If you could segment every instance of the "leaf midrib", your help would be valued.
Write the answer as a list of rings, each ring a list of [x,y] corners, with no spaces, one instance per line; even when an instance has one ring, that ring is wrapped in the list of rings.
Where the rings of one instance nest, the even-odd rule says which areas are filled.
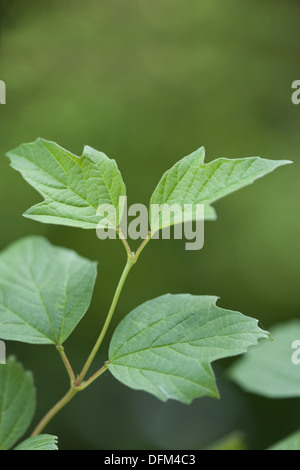
[[[232,325],[228,325],[220,331],[217,335],[209,336],[202,338],[195,339],[187,341],[181,341],[162,345],[152,346],[127,353],[120,356],[114,357],[110,360],[113,363],[114,360],[123,359],[121,358],[137,354],[141,352],[145,352],[150,351],[154,349],[165,348],[170,348],[176,345],[188,345],[193,343],[197,341],[203,341],[212,340],[220,338],[220,339],[229,338],[235,337],[241,335],[249,334],[258,336],[258,334],[251,332],[242,332],[225,335],[222,336],[221,333],[228,328],[234,326],[246,323],[243,321],[239,321],[241,322],[236,322]],[[221,350],[228,351],[228,349],[221,348],[220,346],[206,346],[198,345],[195,347],[204,348],[209,348]],[[126,345],[125,342],[122,347]],[[260,338],[264,338],[261,335]],[[155,341],[160,338],[158,337]]]

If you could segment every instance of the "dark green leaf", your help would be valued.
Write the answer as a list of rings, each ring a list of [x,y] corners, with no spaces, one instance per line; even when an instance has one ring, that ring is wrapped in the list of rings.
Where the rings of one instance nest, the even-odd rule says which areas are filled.
[[[21,436],[25,433],[31,422],[36,406],[35,390],[31,373],[25,371],[20,363],[16,362],[15,357],[9,357],[7,361],[6,365],[0,365],[0,450],[5,450],[11,448]]]

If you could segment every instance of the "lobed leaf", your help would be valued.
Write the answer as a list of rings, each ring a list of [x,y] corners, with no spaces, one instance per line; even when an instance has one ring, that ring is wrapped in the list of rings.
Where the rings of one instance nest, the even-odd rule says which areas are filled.
[[[34,206],[25,212],[24,216],[44,223],[57,224],[88,229],[96,229],[103,216],[98,210],[100,205],[108,204],[113,206],[116,211],[116,218],[111,221],[112,225],[117,226],[122,215],[123,207],[119,207],[119,197],[126,195],[126,189],[115,160],[109,159],[105,154],[90,147],[86,146],[81,157],[74,155],[53,142],[39,138],[34,142],[21,145],[7,154],[13,168],[20,172],[26,181],[32,186],[44,197],[44,201]]]
[[[29,237],[15,243],[0,254],[0,339],[39,344],[62,344],[68,337],[86,312],[90,304],[97,272],[96,263],[87,260],[70,250],[52,246],[46,239],[39,237]]]
[[[109,349],[109,360],[108,367],[112,374],[120,381],[133,389],[144,390],[154,395],[163,401],[170,399],[175,399],[189,404],[196,397],[206,396],[218,397],[218,392],[211,364],[215,360],[236,355],[247,351],[248,347],[257,343],[258,339],[269,337],[268,333],[259,328],[256,320],[245,316],[240,313],[216,307],[217,298],[212,296],[195,296],[187,294],[175,295],[168,294],[146,302],[134,310],[122,320],[114,332]]]
[[[164,214],[169,212],[169,207],[176,204],[180,206],[183,212],[185,204],[190,204],[194,206],[197,204],[203,204],[205,219],[212,220],[215,218],[215,211],[210,205],[219,199],[251,183],[280,166],[291,162],[284,160],[275,161],[256,157],[241,158],[237,159],[220,158],[206,164],[204,164],[205,151],[204,147],[202,147],[179,161],[163,175],[152,196],[150,202],[150,224],[158,230],[165,227],[164,218]],[[173,217],[171,225],[182,221],[183,213],[179,211]],[[153,204],[161,206],[159,212],[154,212]],[[191,216],[191,220],[195,219],[195,213]]]

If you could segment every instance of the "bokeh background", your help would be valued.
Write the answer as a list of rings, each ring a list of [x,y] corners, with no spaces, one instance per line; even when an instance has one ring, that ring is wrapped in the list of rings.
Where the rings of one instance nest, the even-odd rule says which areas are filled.
[[[99,242],[94,232],[40,224],[22,217],[22,212],[42,199],[9,165],[4,153],[20,144],[41,137],[53,140],[80,156],[85,143],[116,159],[127,186],[129,204],[136,202],[147,203],[162,173],[178,160],[202,145],[206,147],[206,162],[221,156],[236,158],[257,155],[267,158],[294,160],[294,165],[281,168],[263,179],[215,204],[219,220],[206,224],[205,245],[200,252],[184,251],[184,241],[153,241],[147,247],[126,283],[109,336],[120,319],[133,308],[146,300],[168,292],[219,295],[219,306],[237,310],[260,319],[264,327],[299,316],[300,232],[299,213],[300,107],[291,103],[291,83],[300,77],[300,0],[267,0],[263,1],[219,0],[109,0],[50,0],[2,0],[0,77],[7,84],[7,104],[0,107],[0,214],[1,218],[0,249],[26,235],[41,234],[55,244],[75,249],[82,255],[99,262],[99,275],[91,308],[65,347],[76,371],[80,370],[102,325],[125,260],[125,254],[120,241]],[[174,402],[162,403],[145,393],[126,389],[107,373],[89,389],[75,398],[48,427],[46,431],[59,435],[60,449],[203,449],[230,433],[240,431],[249,449],[262,449],[300,427],[299,400],[269,400],[243,392],[226,378],[227,361],[214,366],[222,400],[198,399],[190,407]],[[34,425],[67,389],[68,381],[54,347],[7,343],[8,353],[16,354],[26,367],[33,371],[38,392],[38,405]],[[107,342],[95,366],[106,360]]]

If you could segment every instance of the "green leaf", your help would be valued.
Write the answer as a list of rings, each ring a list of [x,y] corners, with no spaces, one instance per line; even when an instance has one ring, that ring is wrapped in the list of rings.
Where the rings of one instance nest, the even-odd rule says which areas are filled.
[[[257,321],[234,311],[225,310],[216,306],[217,297],[208,296],[195,296],[187,294],[175,295],[168,294],[146,302],[134,310],[123,319],[115,331],[110,346],[108,367],[112,374],[120,381],[131,388],[147,391],[163,401],[170,399],[175,399],[189,404],[195,397],[208,396],[218,397],[218,392],[213,372],[210,363],[218,359],[236,355],[245,352],[249,346],[256,344],[259,338],[266,338],[269,334],[257,327]]]
[[[297,431],[288,437],[273,445],[269,448],[266,450],[284,450],[288,451],[293,450],[300,450],[300,431]]]
[[[52,435],[45,434],[37,436],[31,437],[28,439],[20,443],[14,450],[58,450],[57,443],[57,437]]]
[[[35,395],[35,390],[31,373],[25,371],[20,363],[16,361],[14,357],[9,357],[7,361],[6,365],[0,365],[0,450],[5,450],[11,448],[16,442],[26,431],[30,424],[35,411],[36,402]]]
[[[299,381],[300,364],[294,364],[292,360],[294,355],[300,357],[297,352],[300,350],[300,320],[295,320],[280,324],[270,329],[274,341],[270,342],[262,342],[257,348],[251,349],[245,357],[239,360],[230,368],[229,373],[230,377],[244,389],[250,392],[272,398],[277,398],[300,397],[300,379]],[[298,349],[293,349],[292,346],[295,341],[299,341]]]
[[[237,431],[230,434],[224,437],[220,440],[215,443],[211,446],[210,446],[208,450],[247,450],[243,433]]]
[[[126,189],[115,161],[108,158],[105,154],[90,147],[86,146],[81,157],[76,156],[55,143],[39,138],[35,142],[24,144],[6,154],[11,162],[11,166],[20,172],[26,181],[38,191],[44,198],[44,202],[34,206],[25,212],[25,216],[44,223],[58,224],[89,229],[96,229],[104,214],[97,213],[99,206],[103,204],[112,205],[116,210],[116,220],[111,220],[112,225],[117,226],[121,217],[123,208],[119,206],[119,196],[126,196]]]
[[[171,224],[165,224],[163,220],[164,214],[168,214],[170,206],[177,204],[183,209],[185,204],[190,204],[194,206],[197,204],[203,204],[205,208],[205,219],[215,219],[214,210],[210,205],[219,199],[251,183],[280,166],[291,162],[284,160],[275,161],[254,157],[236,159],[220,158],[206,164],[204,164],[205,151],[204,147],[201,148],[179,161],[163,175],[154,192],[151,198],[150,205],[150,216],[151,226],[157,230]],[[182,219],[182,212],[178,211],[172,218],[172,224],[179,223]],[[160,205],[159,212],[154,212],[153,204]],[[195,218],[195,214],[193,214],[191,220]]]
[[[71,333],[88,309],[91,299],[97,272],[96,263],[92,262],[81,257],[71,250],[55,247],[42,237],[29,237],[15,243],[0,254],[0,338],[6,340],[12,340],[38,344],[62,344]]]

